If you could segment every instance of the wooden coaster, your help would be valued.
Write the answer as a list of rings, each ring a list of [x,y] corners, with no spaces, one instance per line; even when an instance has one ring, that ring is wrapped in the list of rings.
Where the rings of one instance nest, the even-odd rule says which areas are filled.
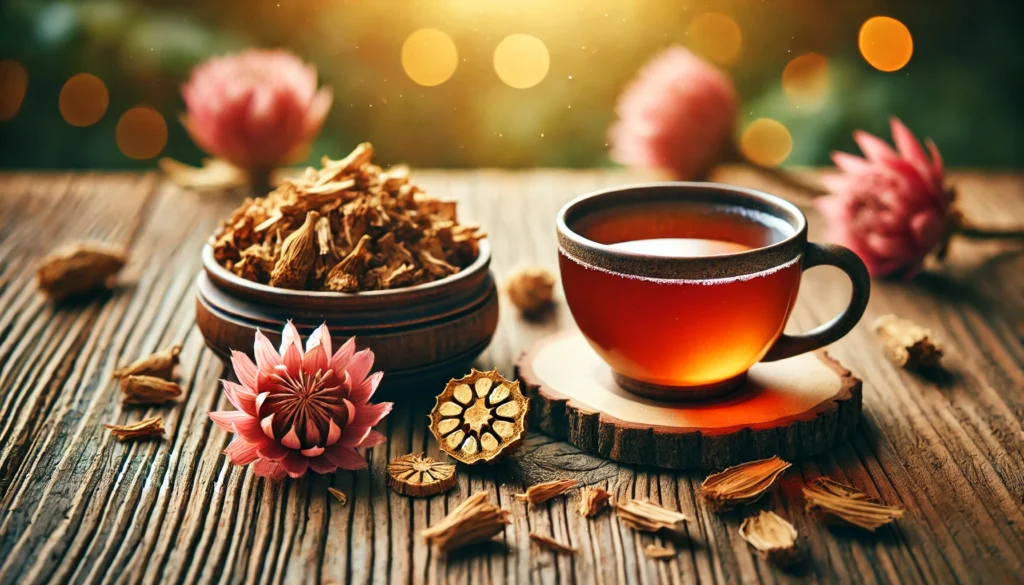
[[[852,436],[861,415],[862,382],[824,352],[806,354],[775,362],[756,364],[750,371],[744,386],[723,399],[698,402],[660,402],[629,393],[614,382],[610,368],[601,360],[577,330],[548,337],[527,351],[516,364],[517,375],[530,397],[530,420],[532,427],[564,440],[584,450],[618,462],[681,470],[698,469],[719,469],[747,461],[777,455],[789,461],[823,453]]]

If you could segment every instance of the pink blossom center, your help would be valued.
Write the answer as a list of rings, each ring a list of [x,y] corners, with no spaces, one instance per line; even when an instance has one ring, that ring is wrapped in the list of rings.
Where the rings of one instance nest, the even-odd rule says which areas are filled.
[[[257,415],[265,434],[292,449],[309,449],[333,444],[348,421],[349,411],[346,404],[346,392],[331,369],[310,374],[300,369],[295,377],[285,365],[278,365],[266,380],[265,391],[257,395]]]

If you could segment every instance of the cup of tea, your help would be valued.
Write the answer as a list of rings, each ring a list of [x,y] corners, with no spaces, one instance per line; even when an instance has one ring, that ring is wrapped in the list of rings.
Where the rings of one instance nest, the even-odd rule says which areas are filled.
[[[862,260],[849,249],[836,245],[808,242],[806,217],[796,206],[776,196],[745,188],[712,183],[674,182],[619,187],[583,195],[565,205],[556,216],[560,273],[567,303],[582,334],[613,371],[616,381],[627,390],[651,398],[683,400],[723,395],[741,384],[749,368],[760,361],[773,361],[812,351],[836,341],[849,332],[863,315],[870,294],[870,279]],[[825,324],[799,336],[782,334],[796,300],[803,270],[820,265],[832,265],[844,271],[853,283],[851,299],[843,312]]]

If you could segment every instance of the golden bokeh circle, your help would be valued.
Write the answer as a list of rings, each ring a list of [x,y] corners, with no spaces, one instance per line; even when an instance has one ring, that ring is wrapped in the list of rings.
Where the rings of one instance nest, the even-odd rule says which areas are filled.
[[[742,33],[740,28],[733,18],[725,14],[716,12],[707,12],[698,15],[690,24],[687,31],[692,49],[717,64],[726,66],[735,63],[739,58],[742,47]]]
[[[812,106],[821,104],[827,96],[829,89],[829,62],[825,56],[813,52],[798,56],[788,62],[785,67],[782,76],[782,88],[792,104],[799,106]]]
[[[13,60],[0,60],[0,121],[5,121],[14,117],[20,109],[27,89],[27,72],[21,64]]]
[[[79,73],[68,79],[62,87],[59,97],[59,109],[64,120],[69,124],[79,127],[85,127],[93,125],[101,119],[105,113],[109,104],[109,94],[104,82],[94,75],[86,73]]]
[[[125,112],[118,121],[116,129],[116,140],[118,148],[126,157],[138,160],[145,160],[157,156],[165,147],[168,135],[167,125],[162,115],[150,106],[136,106]]]
[[[872,66],[879,70],[886,72],[891,72],[899,70],[909,62],[913,53],[913,40],[909,29],[900,21],[890,17],[882,16],[877,16],[869,19],[863,24],[859,32],[858,41],[859,50],[866,61]]]
[[[745,129],[741,138],[740,149],[744,156],[752,162],[762,167],[775,167],[783,163],[792,151],[792,138],[787,128],[781,123],[775,120],[767,118],[759,118],[750,123]]]
[[[522,89],[533,87],[541,82],[548,74],[550,67],[550,54],[544,42],[539,38],[525,34],[513,34],[506,37],[499,43],[494,52],[493,62],[496,73],[502,81],[513,88]]]
[[[454,42],[451,37],[442,31],[430,28],[424,28],[416,31],[407,37],[402,46],[401,58],[402,66],[409,78],[419,85],[430,87],[440,85],[449,79],[454,73],[458,64],[458,53]]]

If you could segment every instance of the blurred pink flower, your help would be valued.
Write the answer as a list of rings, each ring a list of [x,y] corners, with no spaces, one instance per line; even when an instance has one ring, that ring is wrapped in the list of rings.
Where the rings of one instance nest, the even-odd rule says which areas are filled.
[[[637,168],[666,170],[679,179],[701,178],[719,158],[731,140],[738,102],[732,82],[724,72],[682,47],[674,46],[663,51],[646,64],[620,97],[616,109],[619,118],[610,129],[611,157],[617,162]]]
[[[187,109],[183,122],[190,135],[199,147],[211,155],[222,158],[240,168],[265,170],[287,162],[289,157],[314,138],[322,126],[332,101],[332,92],[327,86],[317,90],[317,73],[313,66],[305,64],[295,55],[279,50],[249,50],[243,53],[213,58],[195,68],[190,79],[181,89]]]
[[[862,131],[854,132],[854,138],[867,159],[840,152],[833,153],[833,160],[842,172],[823,179],[830,194],[815,201],[828,224],[827,238],[850,248],[860,256],[873,276],[900,275],[909,279],[919,271],[926,255],[940,244],[953,198],[953,192],[945,189],[943,163],[939,152],[931,140],[926,141],[928,156],[918,141],[902,122],[893,117],[890,123],[897,151],[879,138]]]
[[[309,469],[322,474],[334,472],[337,468],[352,470],[365,468],[368,464],[355,448],[371,447],[385,442],[385,436],[370,429],[391,411],[392,403],[369,403],[383,376],[383,371],[369,375],[374,359],[373,353],[367,349],[355,353],[355,339],[351,338],[332,355],[331,339],[326,325],[322,325],[308,338],[304,352],[297,329],[290,321],[283,330],[280,351],[275,350],[268,338],[258,331],[255,336],[255,364],[242,352],[232,351],[232,365],[239,382],[221,381],[227,398],[239,410],[210,412],[210,417],[217,425],[237,435],[225,451],[234,465],[252,464],[255,475],[277,480],[286,476],[300,477]]]

